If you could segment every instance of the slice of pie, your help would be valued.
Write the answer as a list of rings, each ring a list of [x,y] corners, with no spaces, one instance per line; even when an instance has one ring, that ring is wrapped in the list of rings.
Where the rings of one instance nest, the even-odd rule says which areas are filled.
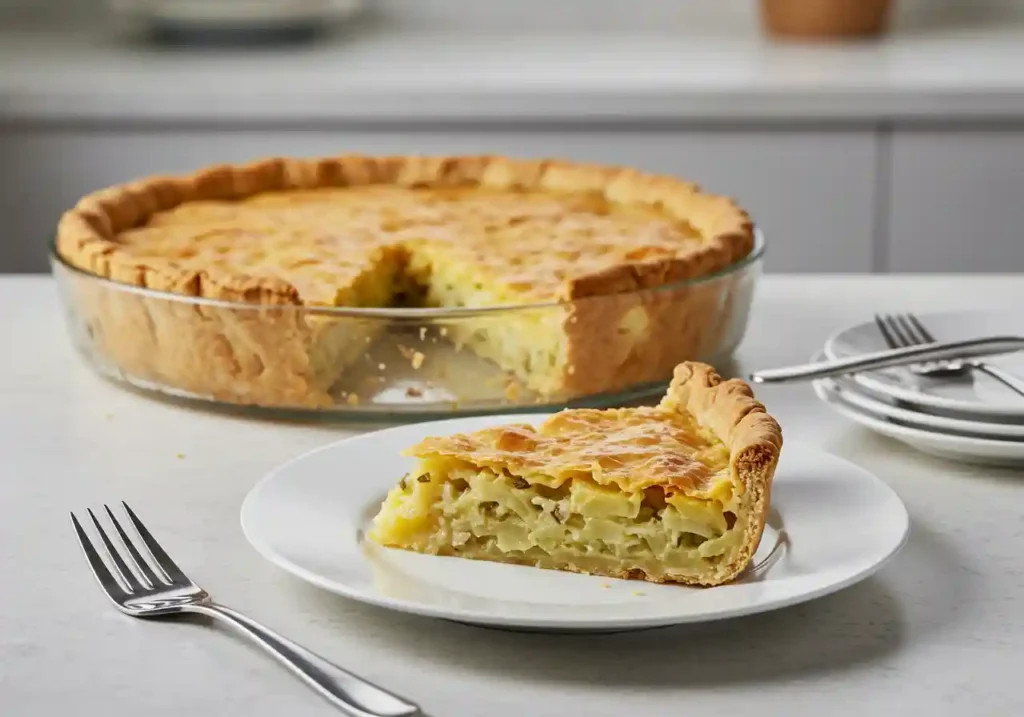
[[[734,579],[746,568],[758,546],[769,508],[771,483],[783,440],[778,424],[753,397],[750,387],[739,379],[725,381],[708,365],[688,362],[678,365],[666,395],[657,407],[602,410],[565,410],[536,427],[512,424],[467,434],[428,438],[406,452],[417,459],[416,467],[388,494],[368,536],[379,544],[418,552],[511,563],[604,576],[712,586]]]
[[[154,177],[92,193],[62,217],[55,244],[60,259],[87,274],[163,294],[116,291],[107,284],[73,276],[70,302],[87,327],[89,349],[118,370],[142,380],[225,401],[276,406],[333,404],[340,397],[330,390],[386,328],[383,318],[343,316],[316,310],[411,307],[472,308],[533,306],[448,320],[443,340],[476,352],[543,398],[562,399],[666,379],[679,359],[707,356],[739,337],[743,321],[730,320],[736,293],[750,289],[725,280],[690,286],[683,281],[716,273],[749,255],[755,240],[749,216],[730,199],[710,194],[685,181],[623,169],[549,160],[518,160],[493,156],[417,157],[343,156],[319,159],[272,159],[245,166],[220,166],[182,177]],[[237,301],[267,309],[239,311]]]

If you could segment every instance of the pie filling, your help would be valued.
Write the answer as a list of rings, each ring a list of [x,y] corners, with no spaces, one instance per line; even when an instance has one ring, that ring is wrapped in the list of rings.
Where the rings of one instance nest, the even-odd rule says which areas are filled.
[[[456,459],[434,458],[425,459],[390,492],[374,522],[370,538],[382,544],[426,553],[480,559],[596,574],[637,577],[658,581],[701,575],[710,567],[733,556],[742,541],[746,511],[731,495],[725,500],[695,498],[654,485],[632,493],[598,483],[585,474],[566,481],[540,473],[516,475]]]

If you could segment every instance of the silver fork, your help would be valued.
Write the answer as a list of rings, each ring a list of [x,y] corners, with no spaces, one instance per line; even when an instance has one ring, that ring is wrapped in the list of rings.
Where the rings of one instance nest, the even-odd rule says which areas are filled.
[[[125,550],[118,549],[90,508],[88,512],[109,558],[112,570],[104,561],[75,515],[71,514],[72,523],[91,569],[103,590],[119,609],[130,616],[143,618],[198,613],[223,621],[261,646],[281,663],[344,712],[355,717],[409,717],[422,714],[417,706],[364,680],[231,609],[213,602],[208,594],[185,575],[161,547],[127,504],[122,502],[126,514],[141,541],[141,549],[123,528],[109,507],[104,508]]]
[[[1024,397],[1024,380],[979,359],[963,359],[952,361],[937,361],[919,364],[912,364],[909,368],[914,374],[935,378],[951,378],[967,376],[974,370],[987,374],[1020,395]],[[937,342],[935,338],[924,326],[913,313],[891,315],[874,315],[875,322],[889,348],[900,348]]]

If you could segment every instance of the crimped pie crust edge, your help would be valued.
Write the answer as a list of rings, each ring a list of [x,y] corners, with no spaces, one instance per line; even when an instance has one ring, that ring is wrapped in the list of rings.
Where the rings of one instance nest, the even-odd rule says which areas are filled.
[[[668,390],[660,405],[665,409],[687,411],[724,443],[730,452],[730,466],[734,476],[744,487],[746,504],[751,517],[745,527],[743,539],[732,561],[720,566],[711,579],[691,582],[703,585],[716,585],[735,579],[749,564],[760,542],[770,505],[771,486],[783,442],[782,430],[777,422],[754,397],[751,387],[740,379],[725,380],[709,365],[696,362],[684,362],[677,366]]]
[[[117,233],[141,225],[153,215],[190,201],[241,199],[265,192],[379,184],[414,187],[479,186],[494,189],[521,189],[557,192],[600,192],[608,201],[620,204],[657,205],[672,216],[690,223],[704,239],[699,248],[682,256],[653,261],[625,263],[567,281],[564,300],[650,288],[711,274],[748,255],[754,244],[753,225],[748,214],[729,198],[702,192],[696,185],[668,176],[649,174],[631,169],[554,160],[520,160],[496,156],[382,157],[346,155],[319,159],[272,158],[245,165],[217,165],[186,176],[158,176],[104,189],[85,196],[59,220],[56,242],[57,254],[79,269],[126,284],[183,295],[266,304],[301,304],[297,290],[286,281],[240,274],[180,268],[173,260],[147,259],[144,263],[129,255],[116,240]]]

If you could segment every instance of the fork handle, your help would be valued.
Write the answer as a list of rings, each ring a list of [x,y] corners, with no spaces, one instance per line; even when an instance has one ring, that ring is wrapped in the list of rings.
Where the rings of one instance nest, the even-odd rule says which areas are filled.
[[[258,644],[282,664],[344,712],[354,717],[411,717],[422,714],[418,706],[396,696],[343,669],[253,620],[227,607],[214,603],[191,605],[188,610],[206,615],[226,623]]]
[[[929,361],[962,360],[985,356],[990,356],[1024,350],[1024,337],[993,337],[950,342],[926,344],[888,350],[785,368],[763,370],[751,374],[750,379],[756,383],[783,383],[801,380],[809,380]]]
[[[990,376],[998,381],[1018,394],[1024,397],[1024,380],[1002,369],[990,364],[980,361],[969,361],[968,364],[973,368]]]

